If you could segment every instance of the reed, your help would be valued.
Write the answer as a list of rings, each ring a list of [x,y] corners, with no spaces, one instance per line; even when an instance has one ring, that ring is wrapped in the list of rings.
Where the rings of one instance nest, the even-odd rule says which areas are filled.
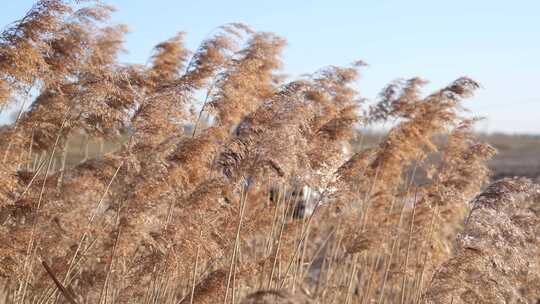
[[[283,75],[281,56],[286,40],[272,33],[255,31],[242,23],[232,23],[214,29],[194,51],[185,48],[183,31],[155,46],[146,64],[123,64],[118,61],[127,27],[110,22],[111,7],[96,1],[39,0],[22,19],[10,25],[0,36],[0,106],[19,104],[31,106],[19,114],[16,121],[0,129],[0,303],[470,303],[535,302],[538,298],[538,187],[525,179],[502,180],[486,188],[491,178],[486,163],[497,151],[474,137],[474,118],[466,118],[463,103],[480,85],[466,76],[426,96],[421,89],[426,82],[419,78],[395,80],[382,90],[375,105],[367,107],[356,85],[364,63],[359,61],[346,66],[328,66],[295,79]],[[392,126],[375,147],[352,146],[362,135],[359,128],[382,122]],[[101,143],[97,153],[88,153],[90,142]]]

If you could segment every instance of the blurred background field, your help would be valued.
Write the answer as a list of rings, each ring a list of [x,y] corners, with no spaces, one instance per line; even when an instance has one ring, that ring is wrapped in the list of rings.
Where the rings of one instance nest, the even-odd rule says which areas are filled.
[[[497,179],[505,177],[523,176],[540,181],[540,135],[519,135],[497,134],[481,135],[481,138],[491,144],[498,150],[498,154],[488,163],[493,171],[493,179]]]
[[[496,148],[498,152],[496,156],[487,163],[492,171],[491,180],[496,180],[507,177],[526,177],[538,182],[540,179],[540,135],[494,133],[490,134],[479,133],[478,136],[481,141],[484,141]],[[58,169],[62,168],[63,156],[65,159],[65,165],[69,168],[90,159],[98,158],[104,154],[116,151],[125,143],[129,140],[129,135],[124,135],[105,140],[90,138],[84,135],[72,135],[67,143],[67,152],[64,156],[60,153],[53,161],[53,168]],[[359,130],[355,137],[351,142],[352,150],[356,152],[367,148],[376,147],[385,136],[385,133],[381,131],[365,130]],[[40,162],[46,159],[46,155],[34,155],[34,163],[30,166],[35,169]]]
[[[498,153],[488,163],[492,173],[491,179],[496,180],[507,177],[523,176],[532,179],[536,181],[540,181],[540,135],[524,134],[515,134],[493,133],[489,134],[479,133],[478,136],[480,140],[488,143],[497,149]],[[384,133],[379,131],[361,130],[352,143],[354,150],[376,146],[384,137]]]

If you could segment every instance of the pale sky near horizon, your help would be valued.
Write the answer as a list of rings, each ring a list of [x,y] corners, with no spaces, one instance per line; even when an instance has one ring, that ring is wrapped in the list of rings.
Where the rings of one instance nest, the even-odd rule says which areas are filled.
[[[474,116],[483,116],[488,118],[477,126],[480,131],[540,134],[540,92],[537,88],[540,77],[540,1],[530,0],[503,1],[497,0],[410,1],[382,0],[287,1],[283,0],[261,1],[234,0],[230,1],[120,0],[103,0],[119,9],[113,16],[113,22],[127,24],[131,31],[126,38],[126,47],[130,52],[121,56],[123,62],[145,63],[154,45],[172,36],[179,31],[186,31],[186,44],[193,50],[213,28],[231,22],[244,22],[257,30],[274,32],[287,39],[288,45],[284,52],[285,72],[293,76],[314,71],[326,65],[345,65],[360,58],[370,65],[364,69],[358,85],[363,96],[373,99],[382,88],[393,79],[418,76],[431,81],[425,92],[445,85],[461,76],[469,76],[480,82],[483,87],[475,97],[464,102]],[[33,4],[33,0],[3,0],[0,11],[0,28],[21,17]]]

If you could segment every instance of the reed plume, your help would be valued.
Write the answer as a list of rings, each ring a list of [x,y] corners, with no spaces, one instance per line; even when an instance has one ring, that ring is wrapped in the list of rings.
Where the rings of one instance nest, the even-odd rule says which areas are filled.
[[[465,229],[457,238],[458,250],[455,257],[444,263],[436,272],[423,299],[424,303],[470,303],[471,301],[479,303],[504,303],[508,302],[531,303],[538,300],[539,278],[538,264],[539,192],[538,186],[525,179],[505,179],[492,184],[472,202],[473,207],[465,222]]]
[[[496,150],[474,138],[473,126],[476,120],[464,117],[463,99],[470,97],[480,85],[466,76],[425,97],[421,89],[426,82],[419,78],[394,81],[382,90],[375,105],[368,108],[356,87],[363,61],[343,67],[331,65],[297,79],[282,75],[281,54],[287,42],[275,34],[255,31],[240,22],[215,28],[194,51],[187,49],[183,31],[155,46],[146,64],[120,64],[127,26],[109,23],[113,8],[94,1],[41,0],[20,20],[10,25],[0,36],[0,106],[22,106],[16,121],[0,129],[0,289],[0,301],[11,303],[95,302],[102,303],[387,303],[530,302],[538,299],[538,187],[525,180],[502,180],[471,201],[491,178],[486,163]],[[385,122],[393,126],[378,145],[368,148],[353,145],[365,126]],[[91,156],[71,144],[80,137],[115,147]]]

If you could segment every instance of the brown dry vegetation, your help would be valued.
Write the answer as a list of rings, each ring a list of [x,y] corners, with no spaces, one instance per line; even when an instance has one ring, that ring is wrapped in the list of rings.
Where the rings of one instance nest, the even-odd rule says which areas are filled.
[[[480,194],[491,176],[486,162],[495,154],[495,149],[472,136],[474,121],[464,117],[462,102],[480,86],[466,76],[426,96],[420,91],[425,81],[419,78],[395,81],[383,89],[375,106],[367,107],[354,86],[363,65],[360,61],[345,67],[329,66],[299,79],[289,80],[281,74],[280,54],[286,42],[274,34],[254,31],[241,23],[222,25],[193,52],[183,46],[184,32],[157,45],[147,65],[128,65],[117,62],[127,27],[108,23],[111,8],[98,3],[41,0],[21,19],[5,30],[0,36],[0,105],[26,103],[32,106],[12,124],[0,129],[0,302],[5,303],[499,303],[535,303],[539,298],[539,188],[527,180],[502,180]],[[385,121],[394,125],[374,146],[367,146],[357,128]]]
[[[488,143],[497,150],[497,154],[488,161],[488,167],[491,172],[491,180],[494,181],[504,178],[511,177],[526,177],[540,182],[540,142],[540,136],[529,134],[478,133],[477,136],[478,140]],[[384,138],[384,133],[376,129],[361,129],[351,142],[353,147],[359,149],[377,146]],[[421,178],[421,174],[417,174],[417,178]]]

